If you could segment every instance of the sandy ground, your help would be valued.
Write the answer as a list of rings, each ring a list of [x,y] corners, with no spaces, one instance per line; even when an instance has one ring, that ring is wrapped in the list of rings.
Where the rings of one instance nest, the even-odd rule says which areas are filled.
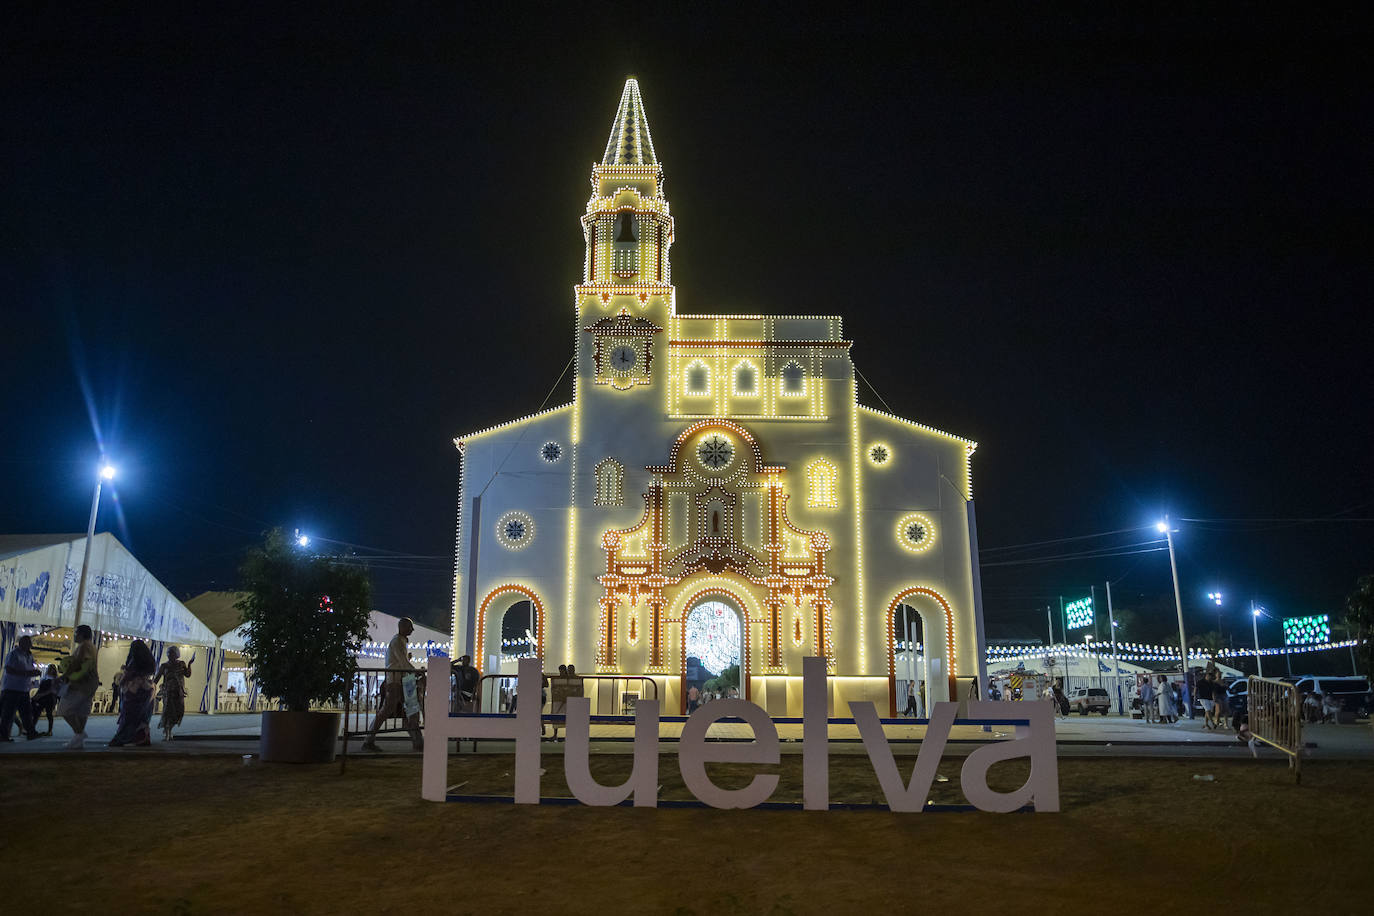
[[[1307,761],[1300,786],[1277,760],[1061,759],[1062,814],[734,811],[426,803],[420,799],[418,757],[354,759],[342,777],[337,766],[272,766],[227,755],[8,755],[0,764],[0,808],[4,813],[7,874],[32,889],[31,904],[73,912],[154,913],[417,912],[453,913],[670,914],[908,913],[1033,907],[1038,912],[1073,912],[1131,905],[1153,914],[1216,908],[1229,912],[1364,912],[1374,883],[1356,852],[1374,811],[1374,762]],[[453,757],[449,781],[472,793],[510,793],[510,756],[490,754]],[[834,757],[831,777],[832,801],[874,802],[880,794],[865,757]],[[800,798],[800,759],[792,755],[775,768],[712,767],[717,783],[737,786],[759,769],[781,773],[775,801]],[[960,803],[957,760],[946,760],[932,798],[938,803]],[[623,754],[593,757],[593,771],[607,783],[624,777],[631,762]],[[671,754],[661,758],[662,798],[688,799]],[[541,789],[546,796],[567,796],[560,759],[549,757]],[[1023,781],[1024,761],[994,767],[994,784],[1008,790]]]

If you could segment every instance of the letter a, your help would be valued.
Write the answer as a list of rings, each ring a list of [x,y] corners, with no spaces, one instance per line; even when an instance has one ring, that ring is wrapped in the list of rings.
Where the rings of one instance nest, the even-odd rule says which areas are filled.
[[[1054,723],[1051,704],[1037,701],[1015,704],[1015,710],[1008,710],[1004,702],[970,701],[969,716],[974,719],[1028,719],[1027,736],[998,742],[978,748],[967,757],[961,769],[961,787],[966,798],[978,809],[991,812],[1011,812],[1033,801],[1036,812],[1060,810]],[[994,791],[987,785],[987,773],[995,762],[1028,755],[1032,764],[1026,784],[1007,794]]]

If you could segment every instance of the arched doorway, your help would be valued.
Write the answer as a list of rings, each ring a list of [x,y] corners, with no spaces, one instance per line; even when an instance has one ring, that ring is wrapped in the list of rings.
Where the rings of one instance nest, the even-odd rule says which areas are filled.
[[[895,682],[895,715],[905,715],[909,704],[908,697],[914,697],[917,717],[928,716],[928,693],[929,671],[926,658],[921,614],[918,609],[906,603],[899,603],[892,617],[893,631],[889,635],[893,649],[893,671]],[[915,685],[912,693],[907,693]]]
[[[711,595],[699,599],[684,615],[682,647],[683,668],[681,696],[684,715],[689,711],[689,695],[694,687],[699,701],[703,701],[710,695],[744,697],[744,645],[743,616],[740,610],[721,596]]]
[[[507,639],[516,639],[528,647],[530,642],[526,637],[526,628],[533,637],[532,655],[542,658],[545,652],[546,613],[544,604],[534,591],[522,585],[508,584],[491,590],[482,601],[478,612],[474,662],[483,670],[493,655],[504,661],[509,654],[513,664],[518,661],[513,656],[519,650],[508,643]]]
[[[920,621],[920,643],[918,675],[925,682],[927,704],[952,700],[955,691],[954,678],[957,673],[954,649],[953,611],[948,601],[936,591],[927,587],[916,586],[904,589],[896,595],[888,605],[886,641],[890,704],[894,715],[906,703],[903,695],[899,708],[897,688],[898,672],[898,625],[904,626],[905,614],[900,608],[911,608]]]

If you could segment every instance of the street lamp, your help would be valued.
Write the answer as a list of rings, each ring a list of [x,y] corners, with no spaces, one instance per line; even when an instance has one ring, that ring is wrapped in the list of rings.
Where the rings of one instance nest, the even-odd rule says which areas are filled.
[[[1188,711],[1189,718],[1194,718],[1187,676],[1188,665],[1186,636],[1181,604],[1181,599],[1174,546],[1172,538],[1173,529],[1166,514],[1164,519],[1156,523],[1156,530],[1166,536],[1167,540],[1176,605],[1177,619],[1179,628],[1181,665],[1183,684],[1184,704]]]
[[[86,585],[92,542],[95,530],[102,485],[104,481],[112,481],[116,475],[116,468],[107,462],[102,462],[96,478],[86,537],[83,560],[79,582],[74,615],[72,640],[75,644],[75,632],[81,621],[86,590]]]
[[[1208,599],[1213,601],[1217,607],[1218,627],[1217,632],[1219,640],[1222,632],[1222,612],[1221,608],[1223,603],[1223,594],[1218,591],[1216,592],[1207,592]]]
[[[1257,621],[1263,609],[1257,606],[1252,598],[1251,602],[1252,620],[1252,630],[1254,637],[1257,667],[1258,676],[1263,677],[1262,660],[1257,630]]]

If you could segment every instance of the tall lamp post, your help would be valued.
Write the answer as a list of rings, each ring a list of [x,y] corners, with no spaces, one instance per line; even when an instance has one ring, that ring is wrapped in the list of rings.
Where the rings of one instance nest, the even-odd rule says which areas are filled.
[[[1218,627],[1217,634],[1220,641],[1222,630],[1222,617],[1223,593],[1219,592],[1211,592],[1207,593],[1208,599],[1213,601],[1217,607]]]
[[[73,625],[73,644],[75,640],[75,632],[81,621],[86,591],[86,586],[92,542],[94,536],[103,481],[113,480],[116,474],[116,469],[106,461],[102,465],[96,478],[86,537],[84,553],[76,601]]]
[[[1172,539],[1173,530],[1167,516],[1156,524],[1156,530],[1166,535],[1170,560],[1180,639],[1180,650],[1183,687],[1183,699],[1189,718],[1194,718],[1192,709],[1191,696],[1187,677],[1188,667],[1186,636],[1181,604],[1181,599],[1174,546]]]
[[[1250,603],[1252,614],[1252,631],[1254,638],[1258,676],[1263,677],[1262,658],[1260,651],[1260,644],[1257,631],[1257,621],[1263,610],[1255,604],[1253,598]]]

